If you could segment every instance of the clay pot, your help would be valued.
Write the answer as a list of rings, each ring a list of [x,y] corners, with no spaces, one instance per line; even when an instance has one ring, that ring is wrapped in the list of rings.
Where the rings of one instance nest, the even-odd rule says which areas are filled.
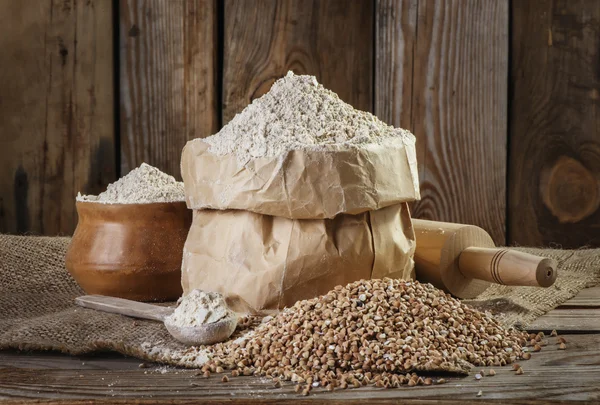
[[[181,267],[183,248],[192,219],[192,211],[188,210],[184,202],[140,204],[107,204],[77,201],[76,206],[79,217],[79,221],[66,256],[66,268],[87,294],[99,294],[141,301],[173,301],[182,295],[181,279]]]

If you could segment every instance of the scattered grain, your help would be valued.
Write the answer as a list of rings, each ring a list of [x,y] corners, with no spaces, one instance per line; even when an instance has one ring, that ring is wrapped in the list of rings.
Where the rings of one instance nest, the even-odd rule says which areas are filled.
[[[298,302],[291,308],[285,309],[268,321],[260,324],[247,337],[214,345],[212,358],[207,365],[216,369],[234,370],[244,375],[277,376],[282,380],[299,383],[320,382],[323,387],[332,384],[341,388],[374,385],[384,387],[425,385],[425,381],[413,373],[417,371],[440,371],[468,373],[469,363],[478,366],[510,364],[523,356],[528,337],[526,333],[503,328],[490,313],[482,313],[428,284],[390,279],[377,280],[363,280],[337,287],[323,296]]]

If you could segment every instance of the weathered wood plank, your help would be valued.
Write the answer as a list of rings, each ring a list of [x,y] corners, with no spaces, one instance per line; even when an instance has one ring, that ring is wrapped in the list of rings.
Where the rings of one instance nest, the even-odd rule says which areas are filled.
[[[415,58],[418,0],[378,0],[376,4],[376,26],[375,31],[376,49],[374,109],[377,116],[384,122],[413,131],[412,111],[413,91],[413,76],[420,73],[414,71]]]
[[[2,167],[0,178],[0,232],[16,233],[71,234],[76,225],[75,197],[78,191],[89,193],[101,192],[115,177],[113,55],[112,2],[100,0],[90,1],[67,0],[59,2],[45,0],[37,2],[0,1],[0,24],[2,31],[0,38],[0,115],[0,160]]]
[[[542,316],[529,325],[528,330],[535,330],[550,331],[555,329],[559,332],[575,332],[596,333],[600,332],[600,310],[597,308],[580,308],[576,309],[555,309]]]
[[[507,111],[508,35],[508,0],[483,0],[471,2],[453,1],[440,2],[428,0],[419,1],[415,72],[420,72],[413,77],[413,130],[421,141],[417,147],[420,164],[422,199],[415,208],[415,217],[475,224],[487,230],[497,244],[505,243],[505,223]]]
[[[414,217],[474,224],[482,227],[490,233],[497,244],[505,244],[505,221],[507,117],[508,29],[508,0],[450,1],[421,0],[417,2],[384,0],[378,2],[377,47],[375,87],[375,113],[387,123],[411,129],[416,135],[422,198],[414,207]]]
[[[10,405],[20,405],[41,403],[47,405],[52,405],[67,404],[71,405],[110,404],[124,404],[147,405],[159,404],[186,405],[191,405],[200,404],[207,405],[238,404],[256,403],[257,404],[289,404],[300,405],[331,404],[335,405],[356,404],[360,404],[364,403],[364,399],[354,400],[341,400],[325,398],[298,397],[289,399],[272,399],[254,398],[251,400],[244,398],[210,399],[210,398],[199,400],[195,398],[187,399],[170,399],[166,400],[142,399],[135,398],[127,400],[104,399],[86,400],[12,400],[4,401],[3,404]],[[482,403],[480,398],[472,400],[438,400],[404,399],[400,400],[391,398],[378,398],[376,399],[368,398],[368,404],[390,404],[423,405],[440,404],[473,405]],[[537,405],[541,404],[564,405],[571,405],[575,402],[568,400],[554,401],[539,400],[535,399],[531,400],[521,400],[517,399],[503,400],[494,399],[493,404],[500,405]]]
[[[16,368],[38,370],[56,369],[69,370],[140,370],[139,365],[143,363],[141,360],[130,357],[126,357],[118,353],[109,352],[78,356],[65,355],[54,352],[25,352],[14,350],[0,351],[0,366],[6,368]],[[158,368],[158,365],[147,364],[150,367]]]
[[[512,48],[513,60],[510,77],[512,91],[511,104],[509,175],[509,242],[528,246],[551,245],[573,248],[585,245],[600,246],[600,139],[598,132],[600,121],[599,105],[600,69],[600,2],[593,0],[517,0],[512,2]]]
[[[9,364],[8,368],[0,368],[0,398],[28,398],[72,400],[84,398],[97,399],[108,398],[112,400],[132,398],[159,401],[169,400],[236,401],[262,403],[298,401],[303,398],[293,391],[293,385],[287,384],[281,389],[275,389],[269,379],[250,377],[233,378],[227,383],[222,383],[219,375],[206,379],[196,376],[192,370],[150,368],[137,370],[123,364],[124,359],[115,359],[115,368],[111,371],[108,360],[84,359],[87,369],[81,369],[79,365],[83,358],[76,358],[73,366],[65,365],[64,369],[47,369],[42,371],[31,363],[35,355],[20,356],[13,353],[0,352],[0,364]],[[526,374],[518,376],[509,367],[496,368],[497,375],[477,381],[472,376],[463,378],[448,377],[448,384],[425,387],[405,387],[387,390],[368,387],[336,391],[332,393],[319,389],[313,390],[309,399],[326,401],[337,400],[345,403],[386,402],[391,400],[407,402],[411,400],[464,401],[475,400],[477,392],[482,391],[481,400],[498,400],[513,403],[541,398],[545,400],[587,400],[600,399],[600,387],[597,383],[597,376],[600,371],[600,335],[566,335],[568,350],[559,351],[554,338],[550,338],[550,344],[539,353],[534,353],[531,360],[520,362]],[[56,354],[39,356],[42,364],[51,363]],[[101,367],[93,367],[94,361],[102,361]],[[135,359],[125,360],[134,364]]]
[[[150,164],[181,179],[179,167],[181,150],[189,139],[211,135],[218,129],[217,98],[217,21],[216,0],[122,0],[120,4],[120,41],[121,172],[125,174],[143,162]]]
[[[595,287],[587,288],[581,291],[574,297],[560,306],[560,308],[568,307],[570,308],[581,307],[590,307],[595,308],[600,307],[600,285]]]
[[[226,123],[253,100],[269,90],[273,82],[291,70],[299,74],[313,74],[326,87],[338,93],[341,99],[362,110],[372,111],[373,45],[373,3],[368,0],[320,0],[304,1],[284,0],[280,1],[262,0],[232,1],[225,0],[223,96],[223,122]]]

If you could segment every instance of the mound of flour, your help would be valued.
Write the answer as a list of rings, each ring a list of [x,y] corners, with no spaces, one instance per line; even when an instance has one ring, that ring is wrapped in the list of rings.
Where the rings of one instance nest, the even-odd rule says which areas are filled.
[[[169,175],[150,165],[143,163],[138,167],[117,181],[108,185],[107,190],[97,196],[77,194],[77,201],[87,201],[104,203],[109,204],[138,204],[164,202],[177,202],[185,200],[184,187],[183,182],[177,182],[174,177]]]
[[[208,151],[219,156],[234,154],[240,162],[244,163],[253,158],[277,156],[286,151],[298,149],[309,149],[326,150],[329,145],[358,145],[377,143],[381,144],[393,138],[412,136],[409,131],[389,126],[370,113],[354,109],[351,105],[344,102],[333,92],[320,85],[314,76],[296,75],[289,71],[286,76],[275,82],[268,93],[254,101],[235,117],[216,134],[204,139],[210,146]]]
[[[222,295],[215,292],[206,292],[198,289],[194,289],[187,295],[180,299],[180,303],[171,316],[169,316],[169,320],[172,324],[183,327],[197,326],[216,322],[234,315],[227,305]]]

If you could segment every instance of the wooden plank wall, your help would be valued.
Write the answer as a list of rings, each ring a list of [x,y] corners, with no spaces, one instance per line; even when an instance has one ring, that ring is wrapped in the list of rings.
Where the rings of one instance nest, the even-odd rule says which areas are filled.
[[[422,199],[413,208],[413,215],[419,218],[476,224],[487,230],[498,244],[505,243],[507,117],[508,31],[508,1],[495,1],[379,0],[377,6],[376,51],[377,55],[375,87],[375,113],[383,120],[394,125],[410,129],[416,136]]]
[[[0,173],[0,232],[70,233],[76,222],[72,201],[76,191],[95,192],[144,161],[179,177],[179,152],[188,139],[212,134],[289,70],[312,74],[352,105],[372,112],[388,123],[409,128],[416,134],[423,200],[412,206],[416,217],[471,223],[484,227],[499,244],[579,246],[583,244],[600,245],[600,141],[595,110],[598,98],[600,4],[595,0],[222,0],[114,0],[114,14],[109,0],[68,0],[59,3],[43,0],[36,6],[6,1],[0,3],[2,66],[14,66],[0,72],[0,159],[7,168]],[[113,41],[111,29],[118,33],[118,42]]]
[[[524,245],[553,245],[574,248],[586,245],[600,246],[600,89],[600,1],[594,0],[514,0],[512,12],[513,35],[512,39],[513,61],[511,72],[510,168],[509,173],[509,242]]]
[[[113,15],[111,1],[88,2],[75,0],[45,1],[36,2],[0,1],[0,126],[0,232],[49,234],[70,234],[76,225],[75,198],[76,192],[96,193],[102,191],[115,177],[113,63]]]
[[[275,80],[286,74],[289,69],[299,73],[315,75],[323,85],[338,93],[341,99],[363,110],[372,111],[373,83],[373,4],[371,0],[316,0],[308,1],[286,0],[279,1],[265,0],[240,1],[236,0],[225,0],[224,21],[223,118],[225,124],[254,99],[267,92]]]
[[[121,173],[127,173],[145,161],[180,179],[179,163],[181,150],[187,141],[196,137],[205,137],[217,131],[219,126],[217,107],[217,0],[166,1],[162,0],[120,0],[120,40],[119,44],[120,68],[120,121]]]

